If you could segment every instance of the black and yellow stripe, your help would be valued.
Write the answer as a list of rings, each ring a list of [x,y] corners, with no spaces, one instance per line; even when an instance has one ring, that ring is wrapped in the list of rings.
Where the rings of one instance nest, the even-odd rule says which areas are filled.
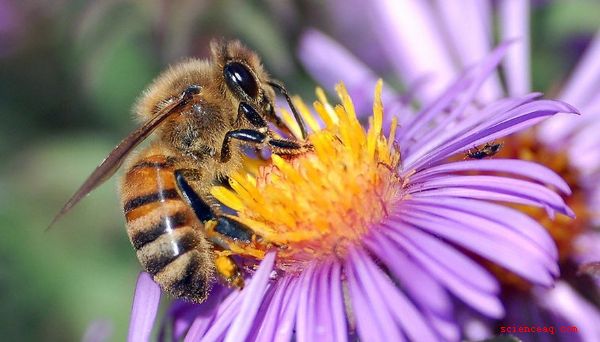
[[[164,290],[178,297],[183,297],[199,302],[205,299],[214,268],[214,263],[211,246],[205,239],[201,224],[190,207],[180,195],[175,178],[176,159],[159,154],[147,154],[130,167],[124,176],[121,193],[124,213],[126,217],[128,234],[142,266],[149,273],[153,275],[155,279]],[[146,153],[152,153],[151,149]]]

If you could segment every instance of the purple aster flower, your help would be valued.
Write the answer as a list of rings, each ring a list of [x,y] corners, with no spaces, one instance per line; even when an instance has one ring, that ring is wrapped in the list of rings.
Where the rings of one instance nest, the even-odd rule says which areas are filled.
[[[505,78],[504,86],[495,75],[490,77],[476,95],[477,101],[485,105],[506,95],[521,96],[531,91],[529,47],[529,18],[530,4],[526,1],[466,1],[459,7],[446,2],[394,1],[381,0],[371,2],[354,2],[353,10],[362,14],[363,21],[360,29],[379,33],[372,39],[385,39],[385,42],[375,41],[371,46],[346,44],[347,48],[316,30],[306,31],[299,49],[301,59],[309,72],[323,84],[328,85],[338,80],[344,80],[358,103],[368,102],[370,97],[362,92],[362,85],[376,82],[372,69],[381,69],[383,64],[393,71],[388,78],[398,80],[414,92],[415,98],[425,105],[435,98],[444,85],[458,77],[462,69],[489,52],[494,43],[494,31],[501,40],[515,40],[502,64]],[[506,277],[506,270],[498,270],[494,273],[503,284],[503,301],[507,303],[507,321],[521,325],[563,322],[567,326],[578,326],[579,334],[557,334],[563,339],[600,340],[600,331],[597,324],[589,324],[599,317],[600,294],[589,278],[576,273],[583,263],[600,260],[600,245],[592,242],[600,240],[597,228],[600,222],[600,143],[600,73],[600,31],[592,42],[560,93],[560,99],[576,106],[583,115],[577,119],[560,115],[545,122],[535,129],[503,139],[503,148],[500,157],[517,158],[543,163],[565,178],[574,193],[566,201],[578,216],[575,221],[558,216],[555,221],[544,218],[545,213],[520,208],[541,221],[558,246],[562,280],[553,290],[536,288],[512,276]],[[364,63],[353,54],[357,50],[377,50],[381,58],[373,64]],[[333,57],[342,63],[333,63],[331,68],[323,69],[325,59]],[[398,93],[390,92],[389,99],[399,99]],[[530,334],[520,334],[526,340],[536,338]],[[494,327],[487,330],[487,334],[499,333]],[[494,30],[493,17],[498,18],[498,27]],[[353,22],[357,18],[345,18]]]
[[[246,245],[234,246],[233,253],[253,256],[261,262],[249,263],[247,285],[241,292],[219,287],[211,296],[209,302],[201,304],[174,303],[167,315],[173,340],[185,335],[185,341],[295,340],[370,340],[417,341],[458,340],[461,334],[453,313],[456,301],[488,317],[501,318],[504,314],[498,281],[477,261],[482,259],[505,268],[534,284],[551,287],[558,272],[556,248],[546,230],[532,218],[501,202],[542,208],[550,214],[573,215],[560,194],[571,193],[567,183],[552,171],[538,164],[519,160],[450,160],[451,156],[462,155],[470,148],[524,129],[557,113],[575,113],[574,108],[560,101],[544,100],[537,94],[502,99],[484,107],[475,106],[476,95],[506,52],[508,46],[502,45],[464,74],[420,112],[403,117],[384,121],[382,82],[376,82],[372,113],[367,129],[358,121],[354,103],[343,85],[336,87],[342,104],[332,106],[320,89],[313,113],[298,99],[297,106],[310,128],[309,139],[315,150],[288,160],[274,155],[268,164],[259,167],[249,161],[244,170],[232,177],[231,188],[215,187],[212,192],[217,199],[237,212],[237,218],[253,229],[267,248]],[[141,277],[134,301],[130,338],[146,337],[158,304],[156,287]],[[288,113],[282,112],[292,131],[299,131]]]

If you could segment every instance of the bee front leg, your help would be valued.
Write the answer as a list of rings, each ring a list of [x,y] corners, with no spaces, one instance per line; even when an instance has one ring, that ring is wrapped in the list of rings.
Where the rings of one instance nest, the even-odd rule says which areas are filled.
[[[301,133],[302,139],[306,140],[307,134],[306,128],[301,116],[295,107],[286,89],[282,83],[275,80],[273,80],[267,83],[275,89],[279,90],[285,98],[291,110],[297,123]],[[275,123],[282,121],[279,118],[275,119]],[[274,110],[271,116],[275,117]],[[288,133],[290,129],[285,126]]]
[[[311,150],[313,146],[308,143],[295,141],[294,140],[273,138],[271,133],[268,129],[268,125],[265,119],[249,104],[245,102],[241,102],[238,108],[238,115],[243,115],[257,129],[240,129],[227,132],[224,139],[221,150],[221,162],[225,163],[229,161],[231,157],[230,144],[231,139],[236,139],[246,143],[260,147],[268,145],[272,148],[274,153],[279,154],[299,154]]]
[[[224,163],[229,161],[231,157],[230,145],[231,139],[236,139],[251,145],[257,145],[261,147],[265,145],[269,145],[275,154],[286,155],[290,155],[303,153],[312,150],[312,145],[287,139],[275,139],[269,136],[269,134],[256,129],[240,129],[227,132],[224,139],[221,151],[221,162]]]
[[[240,129],[227,132],[223,141],[221,152],[220,160],[223,164],[230,160],[231,156],[230,144],[232,139],[239,140],[248,144],[254,145],[259,147],[262,146],[267,139],[266,129],[262,130],[252,129]]]

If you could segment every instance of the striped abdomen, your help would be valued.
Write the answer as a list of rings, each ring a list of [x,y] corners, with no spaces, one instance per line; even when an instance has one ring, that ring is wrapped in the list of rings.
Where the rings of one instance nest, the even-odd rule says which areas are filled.
[[[127,171],[122,182],[121,195],[127,226],[127,231],[141,264],[148,273],[152,274],[156,282],[166,291],[177,297],[181,297],[198,302],[203,301],[206,297],[214,265],[210,244],[205,239],[201,224],[192,210],[182,198],[177,188],[175,177],[175,164],[173,159],[161,154],[151,154],[138,159]]]

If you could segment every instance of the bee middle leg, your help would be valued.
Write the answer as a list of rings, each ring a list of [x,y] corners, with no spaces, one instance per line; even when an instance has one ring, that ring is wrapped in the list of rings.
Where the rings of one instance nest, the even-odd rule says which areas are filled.
[[[196,170],[182,169],[175,171],[175,177],[178,188],[186,201],[193,210],[195,214],[205,227],[210,227],[206,232],[210,242],[215,246],[214,262],[217,273],[231,286],[239,288],[243,288],[244,280],[240,268],[231,256],[223,251],[228,250],[230,243],[237,243],[248,244],[258,239],[250,228],[230,217],[219,212],[214,208],[192,188],[187,179],[195,179]]]
[[[259,129],[239,129],[227,132],[224,139],[221,151],[221,156],[220,161],[224,163],[229,161],[231,157],[230,144],[232,139],[240,140],[245,143],[261,147],[267,145],[269,145],[272,149],[273,153],[280,155],[289,155],[300,154],[311,150],[313,145],[292,140],[272,138],[267,132],[263,132]]]

